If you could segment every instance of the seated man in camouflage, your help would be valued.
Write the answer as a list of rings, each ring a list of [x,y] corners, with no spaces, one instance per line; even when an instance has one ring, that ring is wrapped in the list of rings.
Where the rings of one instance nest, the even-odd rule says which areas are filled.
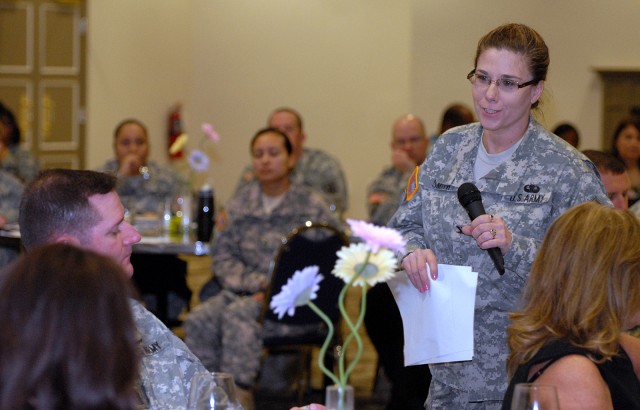
[[[140,240],[140,235],[130,224],[124,221],[124,208],[115,190],[116,177],[101,172],[52,169],[43,172],[26,188],[20,206],[19,222],[22,241],[26,251],[41,244],[61,242],[92,250],[112,258],[121,264],[128,276],[133,274],[133,267],[130,262],[132,246]],[[200,362],[174,334],[136,300],[130,300],[135,323],[141,339],[142,363],[140,370],[140,390],[142,404],[155,409],[186,409],[191,379],[194,373],[206,370]]]

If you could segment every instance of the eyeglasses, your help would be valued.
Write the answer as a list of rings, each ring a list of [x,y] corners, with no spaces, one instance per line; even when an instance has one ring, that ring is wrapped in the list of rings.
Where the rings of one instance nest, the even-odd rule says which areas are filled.
[[[474,68],[467,76],[467,78],[473,86],[479,89],[486,89],[492,84],[490,83],[495,83],[498,88],[501,92],[513,92],[521,88],[537,83],[537,80],[533,80],[522,83],[520,83],[514,80],[506,78],[499,78],[493,81],[488,75],[480,74],[476,73]]]

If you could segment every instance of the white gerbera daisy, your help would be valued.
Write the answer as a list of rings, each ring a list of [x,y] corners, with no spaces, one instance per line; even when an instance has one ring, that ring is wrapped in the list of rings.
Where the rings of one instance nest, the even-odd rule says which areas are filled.
[[[358,276],[353,283],[354,286],[363,286],[365,282],[370,286],[386,281],[395,275],[396,261],[394,253],[387,249],[381,249],[377,252],[371,252],[369,246],[364,243],[357,243],[343,248],[337,252],[339,258],[332,272],[336,276],[348,283],[352,279],[354,275]]]

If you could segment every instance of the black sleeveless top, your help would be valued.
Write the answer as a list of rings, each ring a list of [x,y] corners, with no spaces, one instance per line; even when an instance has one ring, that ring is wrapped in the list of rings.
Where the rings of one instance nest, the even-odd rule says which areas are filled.
[[[640,409],[640,383],[634,371],[632,362],[622,347],[620,347],[619,354],[612,359],[596,365],[602,377],[609,388],[614,409],[627,410]],[[527,363],[519,367],[510,382],[503,401],[502,410],[510,410],[515,385],[519,383],[531,383],[539,377],[549,365],[563,357],[576,354],[585,356],[592,355],[589,351],[573,346],[567,341],[562,340],[553,342],[545,346]],[[531,366],[549,361],[546,365],[530,378],[528,376]]]

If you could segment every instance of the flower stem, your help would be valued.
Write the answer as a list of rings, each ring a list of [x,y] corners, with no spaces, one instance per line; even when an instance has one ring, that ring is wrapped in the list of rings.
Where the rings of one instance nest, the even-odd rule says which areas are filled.
[[[363,349],[363,345],[362,340],[358,332],[363,322],[366,309],[366,303],[367,283],[365,282],[362,286],[361,303],[359,316],[354,328],[353,334],[356,339],[358,349],[355,356],[348,367],[345,373],[345,384],[356,365],[359,361],[362,355]]]
[[[348,288],[350,288],[356,280],[363,272],[368,263],[372,251],[369,251],[364,261],[349,281],[343,288],[339,296],[338,303],[341,314],[350,330],[350,333],[345,340],[343,344],[342,351],[339,362],[339,374],[342,385],[346,385],[348,381],[349,376],[354,369],[362,354],[363,346],[362,340],[358,333],[363,321],[366,309],[366,291],[367,283],[363,281],[362,290],[361,305],[359,315],[355,325],[351,320],[344,306],[344,301]],[[353,339],[355,339],[357,347],[356,355],[345,371],[345,362],[347,349]]]
[[[327,377],[331,378],[333,382],[337,385],[343,386],[338,378],[335,374],[326,368],[324,364],[324,358],[329,344],[333,337],[334,333],[334,327],[332,322],[328,316],[316,305],[311,301],[306,304],[328,325],[328,333],[322,346],[318,358],[318,365],[321,370]]]

